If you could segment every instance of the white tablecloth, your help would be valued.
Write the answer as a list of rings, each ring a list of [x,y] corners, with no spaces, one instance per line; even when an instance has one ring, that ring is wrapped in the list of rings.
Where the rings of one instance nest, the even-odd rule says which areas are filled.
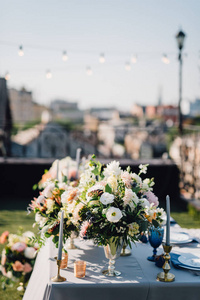
[[[108,261],[105,257],[103,247],[94,246],[91,241],[81,241],[77,239],[76,244],[81,248],[78,250],[68,250],[69,256],[68,268],[61,271],[61,276],[66,277],[67,281],[60,283],[54,283],[49,279],[57,274],[57,267],[54,258],[57,253],[57,251],[51,241],[47,242],[38,255],[35,266],[26,291],[23,300],[111,300],[121,300],[125,299],[142,300],[200,300],[200,276],[195,275],[189,271],[184,269],[175,269],[171,264],[171,271],[175,276],[175,281],[170,283],[158,282],[156,279],[157,275],[162,269],[158,268],[155,263],[147,260],[147,256],[152,255],[153,248],[148,244],[136,243],[132,248],[132,255],[127,257],[121,257],[116,260],[116,269],[122,272],[121,276],[116,278],[108,278],[102,275],[101,271],[108,265]],[[80,259],[87,261],[86,277],[82,279],[74,278],[73,267],[73,262]],[[172,252],[177,253],[189,252],[200,255],[200,245],[196,243],[192,243],[179,247],[173,247]],[[158,255],[163,252],[162,245],[158,250]]]

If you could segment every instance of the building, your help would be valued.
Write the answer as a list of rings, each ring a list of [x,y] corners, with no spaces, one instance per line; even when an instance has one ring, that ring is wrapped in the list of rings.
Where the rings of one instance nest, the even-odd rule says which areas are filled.
[[[200,99],[196,99],[194,102],[190,102],[190,109],[189,114],[191,117],[195,117],[200,116]]]
[[[82,122],[83,120],[83,111],[79,110],[77,102],[68,102],[70,101],[55,99],[57,100],[52,101],[50,105],[50,108],[52,113],[52,117],[54,121],[59,120],[57,119],[62,120],[74,122]]]
[[[20,89],[22,90],[18,90],[16,89],[12,88],[8,90],[10,102],[10,105],[12,114],[13,122],[16,123],[24,124],[31,120],[33,120],[33,105],[32,92],[30,91],[28,91],[24,88]]]

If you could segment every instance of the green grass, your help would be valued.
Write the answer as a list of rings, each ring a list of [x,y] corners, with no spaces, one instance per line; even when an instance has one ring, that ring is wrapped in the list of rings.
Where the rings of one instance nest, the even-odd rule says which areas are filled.
[[[32,213],[28,215],[27,212],[27,207],[30,202],[30,199],[20,199],[16,197],[14,198],[9,198],[1,199],[0,222],[0,234],[6,230],[12,233],[17,233],[19,227],[22,226],[25,231],[30,230],[37,234],[37,228],[33,228],[32,225],[34,222],[34,214]],[[189,215],[187,207],[183,202],[181,206],[180,203],[175,205],[171,202],[171,215],[181,227],[186,228],[200,228],[200,213],[194,213],[193,209]],[[0,276],[0,300],[19,300],[23,298],[23,293],[16,290],[18,284],[14,284],[13,287],[7,287],[6,290],[2,290],[1,284],[2,276]],[[0,252],[3,248],[3,245],[0,245]],[[165,208],[163,203],[163,206],[161,202],[160,206]]]

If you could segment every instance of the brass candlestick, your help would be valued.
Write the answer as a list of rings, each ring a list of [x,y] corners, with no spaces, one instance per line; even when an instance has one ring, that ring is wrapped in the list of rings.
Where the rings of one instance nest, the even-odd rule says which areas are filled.
[[[54,282],[61,282],[66,281],[66,278],[61,276],[60,277],[60,272],[61,260],[57,260],[58,271],[56,276],[51,278],[51,281]]]
[[[170,256],[169,254],[172,248],[172,246],[170,245],[163,244],[163,248],[165,253],[164,256],[165,262],[163,266],[163,268],[162,266],[164,272],[162,272],[158,273],[157,278],[158,281],[167,282],[171,282],[175,280],[175,275],[171,273],[169,273],[170,269],[171,269],[169,264]]]

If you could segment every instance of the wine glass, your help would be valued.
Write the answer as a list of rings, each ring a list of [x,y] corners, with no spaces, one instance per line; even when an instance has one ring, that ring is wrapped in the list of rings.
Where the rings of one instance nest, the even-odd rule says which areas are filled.
[[[150,261],[155,261],[156,256],[157,252],[157,248],[161,245],[163,238],[164,232],[164,228],[162,227],[156,227],[152,226],[148,231],[148,237],[150,245],[154,248],[153,251],[153,255],[146,258]]]

